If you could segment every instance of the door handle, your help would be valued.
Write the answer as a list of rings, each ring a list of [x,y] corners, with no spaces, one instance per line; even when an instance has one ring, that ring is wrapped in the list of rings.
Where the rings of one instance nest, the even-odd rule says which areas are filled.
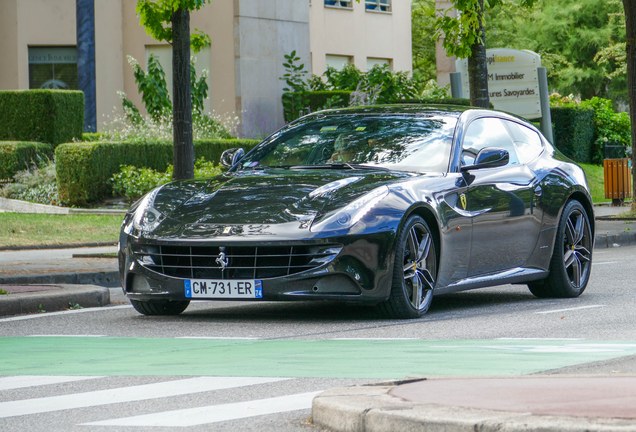
[[[534,190],[534,194],[538,197],[542,196],[542,190],[541,186],[537,186]]]

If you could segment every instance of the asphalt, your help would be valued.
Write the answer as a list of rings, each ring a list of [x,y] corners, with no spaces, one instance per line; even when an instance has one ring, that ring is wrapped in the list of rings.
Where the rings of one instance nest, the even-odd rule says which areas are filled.
[[[591,376],[524,376],[520,377],[478,378],[432,378],[419,377],[408,380],[331,389],[317,396],[313,401],[312,418],[315,425],[334,431],[352,432],[423,431],[465,432],[560,431],[636,431],[636,376],[607,377]],[[117,271],[116,246],[47,249],[3,250],[0,256],[0,316],[48,312],[81,307],[100,307],[110,304],[110,287],[120,287]],[[596,226],[595,249],[636,245],[636,224],[632,227],[632,221],[604,219],[628,211],[627,207],[596,206]]]

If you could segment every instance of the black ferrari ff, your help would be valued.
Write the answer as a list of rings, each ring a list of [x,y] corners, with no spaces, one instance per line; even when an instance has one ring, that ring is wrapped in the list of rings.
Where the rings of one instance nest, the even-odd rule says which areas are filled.
[[[177,181],[156,188],[133,205],[124,220],[119,243],[119,265],[122,287],[135,309],[145,315],[181,314],[192,300],[233,301],[335,300],[377,305],[387,316],[395,318],[418,318],[427,312],[435,295],[501,284],[526,284],[537,297],[577,297],[585,290],[590,276],[594,237],[594,217],[591,197],[583,170],[556,150],[530,122],[501,112],[461,107],[411,105],[393,105],[329,110],[308,115],[280,129],[247,154],[241,149],[227,150],[220,159],[230,170],[210,179]]]

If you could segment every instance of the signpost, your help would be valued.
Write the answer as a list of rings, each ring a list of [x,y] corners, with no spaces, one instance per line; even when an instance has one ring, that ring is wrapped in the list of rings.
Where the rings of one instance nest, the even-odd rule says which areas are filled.
[[[543,134],[552,142],[552,134],[548,99],[547,80],[542,80],[542,75],[545,75],[545,68],[541,68],[541,59],[538,54],[528,50],[520,50],[498,48],[487,50],[488,74],[488,85],[489,97],[495,109],[512,113],[530,120],[541,119]],[[456,64],[457,75],[451,77],[453,95],[465,95],[470,94],[468,69],[468,59],[457,59]]]

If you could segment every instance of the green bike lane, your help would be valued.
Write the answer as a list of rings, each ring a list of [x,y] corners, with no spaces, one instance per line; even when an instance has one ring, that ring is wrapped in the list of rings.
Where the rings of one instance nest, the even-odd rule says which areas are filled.
[[[397,379],[409,376],[486,376],[523,375],[636,354],[636,341],[538,340],[372,340],[271,340],[156,338],[70,337],[39,337],[0,337],[0,375],[94,375],[117,376],[230,376]]]

